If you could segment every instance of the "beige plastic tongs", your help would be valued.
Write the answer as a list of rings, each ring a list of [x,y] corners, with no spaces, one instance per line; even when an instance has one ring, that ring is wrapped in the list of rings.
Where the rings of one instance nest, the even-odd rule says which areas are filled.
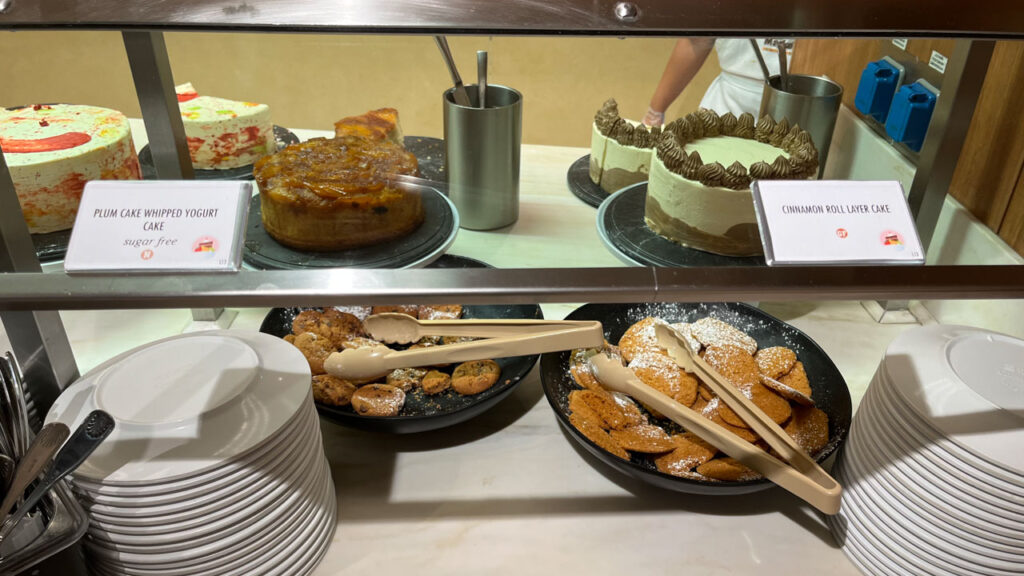
[[[601,353],[589,359],[596,378],[608,388],[625,393],[650,406],[727,454],[810,504],[825,514],[833,515],[839,512],[842,489],[839,483],[814,462],[779,426],[692,350],[686,337],[668,325],[657,325],[655,329],[658,342],[684,370],[695,374],[785,460],[781,461],[664,394],[640,382],[629,368]]]
[[[425,336],[456,336],[485,338],[480,340],[397,351],[384,346],[348,349],[331,354],[324,363],[325,371],[340,378],[359,381],[382,376],[395,369],[483,359],[528,355],[579,348],[603,347],[604,339],[602,324],[596,321],[504,320],[477,319],[457,320],[418,320],[405,314],[387,313],[370,316],[363,323],[371,338],[383,342],[406,343],[414,342]]]

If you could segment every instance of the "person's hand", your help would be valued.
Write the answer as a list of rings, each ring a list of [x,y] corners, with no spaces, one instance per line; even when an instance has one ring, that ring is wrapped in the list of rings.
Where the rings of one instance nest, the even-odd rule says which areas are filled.
[[[642,121],[645,126],[652,127],[661,127],[664,122],[665,116],[664,112],[657,111],[649,107]]]

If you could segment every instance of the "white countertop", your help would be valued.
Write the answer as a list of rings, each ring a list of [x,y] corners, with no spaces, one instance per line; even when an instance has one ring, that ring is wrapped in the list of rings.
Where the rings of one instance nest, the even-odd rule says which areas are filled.
[[[591,457],[561,430],[544,396],[537,368],[521,382],[513,394],[490,411],[462,425],[427,433],[399,436],[365,433],[322,422],[325,444],[338,492],[338,526],[331,546],[316,576],[368,574],[586,574],[636,573],[655,574],[803,574],[827,572],[833,576],[859,574],[837,546],[819,515],[780,488],[734,498],[697,496],[662,491],[626,477]],[[597,237],[594,209],[574,197],[566,188],[566,169],[588,149],[523,146],[520,219],[514,226],[491,232],[460,231],[449,253],[476,258],[498,267],[622,266]],[[909,325],[876,323],[858,302],[764,303],[761,309],[805,331],[823,347],[844,374],[856,406],[889,342]],[[108,358],[142,343],[186,330],[192,321],[188,310],[73,312],[61,313],[82,373]],[[241,309],[231,328],[257,330],[267,309]],[[543,305],[546,318],[561,318],[576,305]],[[141,125],[134,128],[141,148]],[[296,130],[304,138],[316,133]]]

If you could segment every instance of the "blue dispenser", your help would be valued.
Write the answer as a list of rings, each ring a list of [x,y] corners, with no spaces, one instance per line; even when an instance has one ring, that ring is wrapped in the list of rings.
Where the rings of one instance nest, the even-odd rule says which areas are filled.
[[[885,124],[886,132],[893,140],[903,143],[916,152],[920,150],[926,135],[928,127],[937,99],[938,91],[921,79],[911,84],[901,87],[895,95]]]
[[[888,59],[882,59],[874,62],[870,62],[862,72],[855,97],[855,107],[862,113],[873,118],[880,123],[885,123],[894,94],[901,79],[902,71]]]

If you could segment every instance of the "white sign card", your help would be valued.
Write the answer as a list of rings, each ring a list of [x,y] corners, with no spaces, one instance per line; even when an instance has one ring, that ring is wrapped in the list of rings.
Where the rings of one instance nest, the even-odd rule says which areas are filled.
[[[86,183],[63,266],[68,273],[89,272],[238,271],[241,266],[241,252],[252,189],[251,182],[235,181],[93,181]]]
[[[755,181],[751,186],[767,263],[771,265],[859,264],[923,264],[925,260],[923,249],[901,185],[898,181]]]

